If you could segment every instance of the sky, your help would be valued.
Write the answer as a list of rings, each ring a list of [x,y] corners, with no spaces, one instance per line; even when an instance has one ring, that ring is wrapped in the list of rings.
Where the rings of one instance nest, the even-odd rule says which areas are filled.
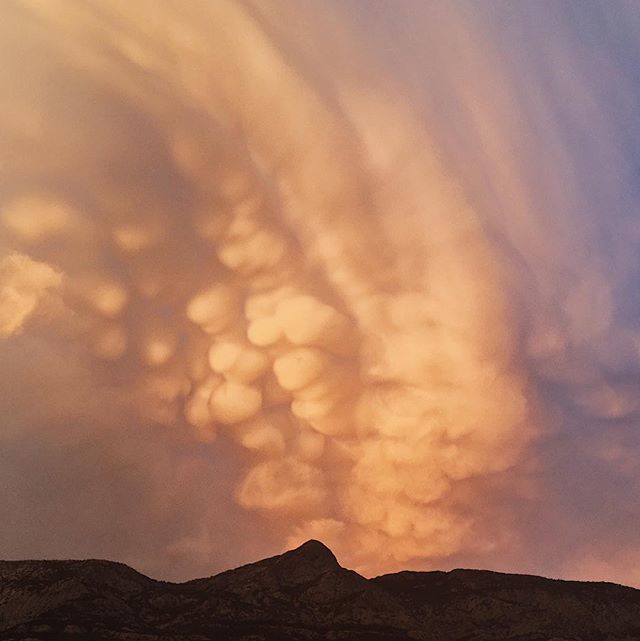
[[[6,0],[0,7],[0,558],[112,558],[156,577],[177,580],[203,576],[288,549],[312,537],[327,543],[342,564],[370,576],[405,569],[481,568],[640,586],[640,252],[639,184],[640,5],[632,1],[354,0],[161,0],[118,1]]]

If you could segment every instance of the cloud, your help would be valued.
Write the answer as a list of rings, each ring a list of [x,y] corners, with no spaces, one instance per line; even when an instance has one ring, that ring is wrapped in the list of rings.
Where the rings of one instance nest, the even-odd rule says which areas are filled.
[[[0,325],[5,412],[11,419],[5,440],[18,516],[4,534],[11,555],[74,554],[62,542],[31,534],[27,546],[16,536],[51,498],[33,489],[31,451],[43,470],[70,461],[63,480],[51,486],[62,513],[90,514],[78,524],[88,554],[110,554],[174,577],[207,570],[306,538],[323,538],[343,562],[367,573],[464,562],[521,570],[534,548],[542,550],[530,572],[570,566],[571,545],[557,541],[567,524],[567,505],[581,496],[562,477],[583,478],[579,466],[597,462],[601,498],[630,467],[620,454],[633,440],[638,346],[637,311],[627,295],[637,276],[633,173],[623,133],[635,96],[623,69],[634,54],[589,39],[589,27],[604,19],[594,7],[576,28],[559,7],[548,18],[528,7],[402,2],[393,7],[348,2],[341,5],[173,2],[78,7],[26,1],[6,3],[0,43],[5,68],[0,135],[14,162],[5,168],[1,208]],[[104,472],[77,501],[66,488],[95,469]],[[30,321],[56,297],[58,311],[32,327]],[[268,527],[271,538],[258,545],[252,537],[256,527]],[[537,514],[549,525],[541,541],[535,537]],[[613,101],[621,118],[616,126],[606,114]],[[110,500],[103,514],[86,506]],[[152,532],[140,547],[145,518]],[[615,30],[625,25],[605,11]]]
[[[0,259],[0,338],[5,338],[21,331],[24,324],[42,303],[44,299],[60,286],[62,278],[61,274],[45,263],[35,261],[22,254],[13,253]]]

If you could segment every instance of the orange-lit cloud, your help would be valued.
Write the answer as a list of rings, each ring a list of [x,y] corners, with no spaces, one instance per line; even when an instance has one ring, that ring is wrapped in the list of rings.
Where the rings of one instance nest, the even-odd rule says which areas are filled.
[[[21,331],[24,324],[51,292],[59,288],[62,280],[61,274],[47,264],[35,261],[22,254],[13,253],[6,256],[0,261],[0,338],[5,338]]]
[[[547,382],[569,387],[571,398],[592,417],[625,418],[637,410],[633,389],[608,380],[585,347],[630,339],[637,353],[637,334],[615,331],[614,279],[596,247],[591,223],[576,224],[573,200],[566,214],[551,217],[533,188],[514,144],[521,132],[519,95],[509,90],[512,70],[491,46],[472,15],[436,2],[430,14],[409,3],[418,22],[436,21],[443,32],[423,52],[448,79],[437,88],[458,106],[475,141],[459,141],[409,78],[394,77],[381,61],[379,44],[348,23],[354,8],[232,1],[64,3],[21,0],[6,2],[0,40],[5,75],[0,136],[10,160],[1,164],[4,188],[0,213],[0,347],[15,357],[16,335],[39,344],[31,368],[48,367],[50,345],[64,368],[65,353],[83,374],[77,421],[112,413],[125,432],[142,429],[147,439],[176,439],[211,456],[211,471],[195,474],[186,484],[219,478],[214,461],[228,455],[238,478],[226,484],[225,514],[246,512],[283,547],[311,537],[324,539],[345,563],[368,573],[438,564],[441,560],[526,545],[517,525],[518,503],[544,491],[545,480],[535,481],[537,440],[550,431],[557,408],[543,396]],[[208,517],[188,516],[174,538],[157,544],[187,557],[222,549]],[[573,197],[548,177],[549,200],[559,207]],[[52,415],[74,398],[54,385],[49,400]],[[58,301],[32,330],[27,321],[55,292]],[[546,150],[557,159],[567,150],[558,134]],[[491,181],[494,199],[479,195],[483,178]],[[447,57],[439,50],[449,42],[467,42]],[[154,486],[153,499],[162,502],[166,489]],[[207,487],[194,489],[199,510]],[[551,107],[531,101],[533,115]],[[336,46],[327,52],[326,34],[331,33]]]

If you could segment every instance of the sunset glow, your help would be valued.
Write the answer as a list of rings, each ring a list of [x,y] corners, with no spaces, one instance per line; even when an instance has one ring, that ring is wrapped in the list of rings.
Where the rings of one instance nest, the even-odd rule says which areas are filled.
[[[640,14],[634,3],[585,3],[585,23],[573,24],[562,3],[550,3],[550,16],[533,3],[308,1],[156,0],[5,0],[0,8],[0,387],[1,508],[0,557],[111,556],[162,577],[185,577],[217,570],[315,538],[327,544],[344,564],[365,574],[467,565],[640,585],[638,429],[640,330],[636,297],[640,232],[634,146],[639,89],[630,85],[625,66],[640,61],[638,37],[623,51],[611,45]]]

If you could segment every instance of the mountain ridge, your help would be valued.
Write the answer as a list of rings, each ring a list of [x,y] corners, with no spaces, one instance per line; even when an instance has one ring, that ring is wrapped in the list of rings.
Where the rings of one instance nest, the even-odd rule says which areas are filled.
[[[106,560],[0,561],[0,640],[5,641],[53,641],[57,639],[135,641],[324,641],[404,641],[410,639],[433,641],[627,641],[640,640],[640,590],[607,582],[582,582],[470,569],[425,572],[403,571],[368,579],[340,565],[332,551],[319,541],[312,540],[291,551],[203,578],[177,583],[154,580],[124,564]]]

